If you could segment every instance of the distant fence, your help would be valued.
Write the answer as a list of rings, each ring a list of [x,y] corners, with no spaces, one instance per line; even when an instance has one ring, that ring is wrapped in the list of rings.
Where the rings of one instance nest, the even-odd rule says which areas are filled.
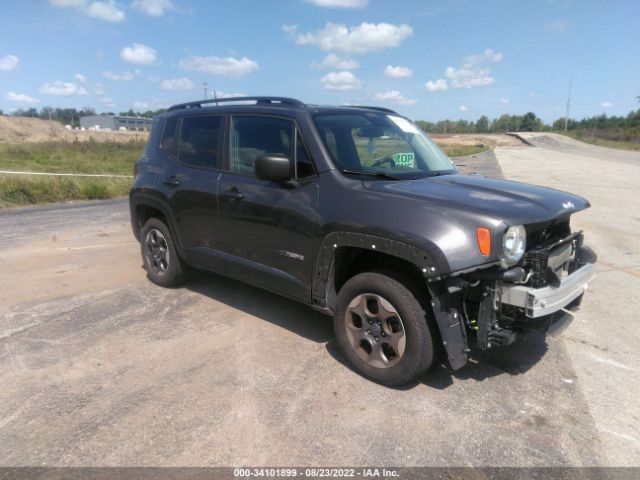
[[[133,175],[100,174],[87,174],[65,173],[36,172],[20,171],[12,171],[0,170],[0,174],[19,175],[26,175],[49,176],[54,176],[77,177],[91,177],[114,178],[133,178]]]

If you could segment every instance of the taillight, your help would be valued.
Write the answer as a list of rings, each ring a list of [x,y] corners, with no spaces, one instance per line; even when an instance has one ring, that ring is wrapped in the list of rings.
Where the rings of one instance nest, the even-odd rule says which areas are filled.
[[[490,229],[483,227],[477,227],[477,241],[480,252],[483,256],[489,256],[491,251],[491,238]]]

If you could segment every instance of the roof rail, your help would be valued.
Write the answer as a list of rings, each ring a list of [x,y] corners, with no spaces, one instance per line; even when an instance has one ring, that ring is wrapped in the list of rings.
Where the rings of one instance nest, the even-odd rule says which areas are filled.
[[[373,110],[387,113],[398,114],[394,110],[382,107],[369,106],[361,105],[350,105],[347,107],[352,108],[356,108]]]
[[[303,107],[304,103],[296,99],[284,97],[252,96],[254,97],[236,97],[216,99],[209,99],[173,105],[167,110],[170,111],[189,108],[201,108],[205,104],[215,103],[217,105],[220,103],[228,102],[251,101],[255,101],[256,105],[263,104],[274,104],[272,105],[282,104]]]

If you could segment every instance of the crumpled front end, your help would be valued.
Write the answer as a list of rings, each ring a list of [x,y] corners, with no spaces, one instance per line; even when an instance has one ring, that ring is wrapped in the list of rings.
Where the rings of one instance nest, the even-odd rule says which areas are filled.
[[[595,275],[597,255],[585,245],[582,231],[571,233],[568,219],[557,224],[527,225],[527,250],[518,265],[505,269],[498,266],[469,272],[443,279],[441,288],[430,285],[435,313],[452,368],[459,368],[466,363],[470,344],[475,341],[477,347],[483,350],[498,346],[511,344],[521,335],[531,330],[539,330],[550,334],[559,333],[573,320],[573,314],[579,307],[591,281]],[[447,307],[438,309],[446,299]]]

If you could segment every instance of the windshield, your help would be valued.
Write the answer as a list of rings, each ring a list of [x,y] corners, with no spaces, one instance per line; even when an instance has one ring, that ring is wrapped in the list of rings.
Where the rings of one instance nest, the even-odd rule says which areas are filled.
[[[341,114],[317,114],[314,118],[316,126],[337,167],[346,173],[355,173],[375,175],[380,178],[397,179],[422,178],[428,176],[457,173],[456,168],[448,157],[414,124],[402,117],[374,112]]]

